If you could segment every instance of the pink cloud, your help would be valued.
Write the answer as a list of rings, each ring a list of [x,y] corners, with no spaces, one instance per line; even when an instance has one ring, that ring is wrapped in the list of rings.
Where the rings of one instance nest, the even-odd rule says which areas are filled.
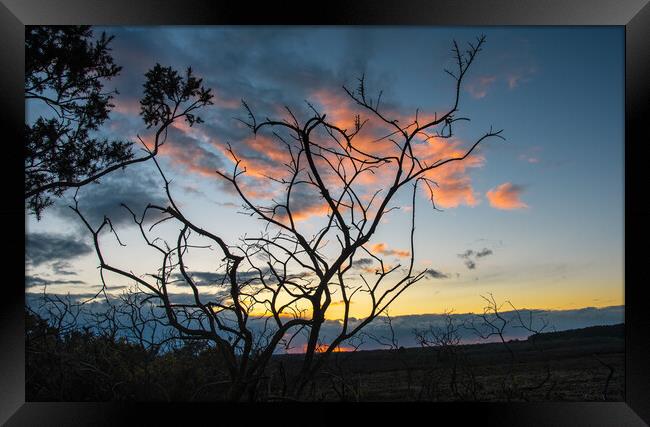
[[[506,79],[509,89],[513,89],[519,86],[521,83],[530,81],[532,76],[537,70],[535,66],[531,66],[529,67],[516,70],[507,74]]]
[[[541,160],[539,154],[541,153],[542,149],[542,148],[538,146],[534,146],[518,156],[519,160],[525,161],[532,164],[540,163]]]
[[[484,98],[487,94],[488,90],[496,81],[497,77],[495,76],[481,76],[467,84],[466,89],[474,98],[479,99]]]
[[[139,115],[141,107],[139,100],[134,98],[118,98],[113,101],[114,105],[113,111],[125,115]]]

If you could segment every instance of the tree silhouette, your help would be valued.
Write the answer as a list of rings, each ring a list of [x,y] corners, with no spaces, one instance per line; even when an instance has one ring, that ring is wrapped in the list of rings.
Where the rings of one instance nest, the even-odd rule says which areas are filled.
[[[143,118],[148,127],[158,126],[154,143],[145,156],[135,158],[132,141],[112,140],[98,136],[98,132],[109,118],[109,113],[114,106],[111,101],[118,91],[106,91],[103,84],[120,73],[121,67],[114,64],[109,45],[114,38],[103,33],[95,40],[90,26],[26,26],[25,99],[31,109],[41,108],[45,113],[25,123],[25,198],[28,210],[40,219],[43,209],[53,203],[53,197],[60,197],[67,189],[81,187],[113,171],[155,156],[169,125],[175,120],[182,117],[191,125],[199,120],[193,111],[210,103],[211,94],[201,86],[201,80],[194,77],[189,69],[184,78],[171,69],[158,66],[146,74],[145,96],[141,102]]]
[[[159,270],[144,275],[113,265],[102,252],[102,240],[107,233],[119,238],[108,217],[97,228],[88,222],[78,201],[72,207],[92,235],[104,288],[107,273],[118,275],[134,283],[149,303],[156,305],[184,338],[210,340],[227,365],[230,378],[229,399],[254,398],[256,389],[274,352],[291,346],[297,336],[303,334],[305,338],[301,366],[287,391],[291,398],[299,398],[330,356],[388,308],[405,290],[426,276],[428,270],[416,271],[414,247],[417,189],[424,189],[436,210],[433,171],[467,158],[481,142],[493,137],[501,138],[500,131],[489,130],[461,152],[442,152],[441,158],[423,158],[422,147],[445,143],[452,137],[454,124],[467,118],[457,116],[462,81],[486,39],[481,36],[464,51],[455,41],[452,49],[456,67],[446,72],[455,80],[454,100],[445,112],[424,117],[418,111],[407,121],[398,119],[393,110],[382,108],[380,92],[376,100],[370,99],[363,75],[354,91],[344,86],[344,93],[368,118],[364,119],[358,114],[348,118],[348,127],[308,103],[309,118],[302,120],[287,106],[285,118],[258,118],[248,103],[242,102],[247,118],[239,120],[258,138],[272,138],[283,154],[278,162],[284,170],[261,173],[262,187],[268,196],[263,200],[248,186],[246,162],[231,145],[225,149],[232,161],[232,171],[215,171],[240,199],[246,214],[258,219],[263,227],[258,235],[247,234],[237,242],[227,242],[216,232],[194,223],[175,199],[171,184],[156,158],[151,157],[162,180],[168,204],[163,205],[150,204],[138,214],[125,204],[145,243],[159,255]],[[385,258],[387,252],[372,248],[370,242],[386,214],[398,208],[390,204],[401,190],[409,190],[410,210],[409,250],[404,264],[391,265]],[[191,255],[203,250],[213,251],[216,266],[209,286],[205,287],[189,266]],[[306,200],[315,200],[323,213],[319,230],[308,235],[300,228],[299,207]],[[344,309],[338,332],[333,337],[322,333],[327,314],[335,302]],[[385,135],[375,140],[359,139],[369,124],[386,130]],[[369,308],[366,316],[352,318],[350,305],[363,300]],[[370,191],[361,190],[359,182],[370,177],[387,177],[387,183],[371,181],[377,187]],[[191,291],[190,301],[180,299],[169,290],[171,285],[188,287]],[[166,237],[159,227],[172,223],[176,234],[173,239]],[[151,115],[169,114],[168,110],[153,108],[145,110],[145,120]],[[282,189],[278,197],[269,190],[274,186]],[[364,270],[358,268],[363,259]],[[152,226],[148,220],[157,218]]]

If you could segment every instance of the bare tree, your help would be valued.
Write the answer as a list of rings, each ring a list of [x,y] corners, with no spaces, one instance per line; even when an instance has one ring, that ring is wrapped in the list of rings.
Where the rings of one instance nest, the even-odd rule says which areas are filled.
[[[529,310],[527,319],[509,300],[500,305],[490,292],[487,296],[480,295],[486,303],[482,314],[476,316],[465,323],[464,327],[472,331],[480,338],[486,340],[496,336],[508,353],[508,369],[501,382],[501,391],[507,400],[517,399],[528,400],[528,393],[541,388],[550,381],[552,374],[548,358],[537,341],[537,337],[549,326],[546,318],[533,318],[533,312]],[[530,336],[529,340],[534,350],[540,354],[544,362],[544,376],[531,386],[520,385],[515,370],[518,359],[511,342],[507,337],[508,330],[517,328],[524,329]],[[512,310],[507,312],[502,309],[505,304]]]
[[[407,379],[407,397],[411,397],[413,378],[413,373],[414,367],[409,359],[405,348],[399,344],[399,340],[395,332],[392,319],[387,309],[384,316],[382,319],[390,336],[372,334],[365,332],[359,333],[389,350],[393,354],[395,358],[402,367],[406,373]]]
[[[504,304],[498,304],[493,295],[491,293],[486,296],[481,295],[481,297],[486,303],[482,314],[478,315],[466,323],[466,327],[474,331],[479,338],[487,340],[493,337],[498,337],[499,341],[507,351],[509,356],[509,360],[507,374],[503,376],[501,383],[501,389],[508,402],[514,397],[517,391],[516,379],[514,371],[516,356],[506,336],[506,331],[512,320],[510,316],[503,313],[502,308]]]
[[[452,136],[455,123],[468,118],[457,116],[463,79],[485,41],[482,36],[464,50],[454,41],[455,69],[446,71],[455,82],[454,98],[448,110],[423,118],[417,110],[413,119],[403,122],[381,106],[381,92],[374,101],[369,97],[364,77],[360,77],[357,90],[344,89],[352,102],[370,118],[354,115],[352,129],[328,119],[327,114],[308,103],[309,119],[302,120],[287,106],[285,118],[260,120],[247,103],[242,102],[248,118],[240,120],[256,136],[264,135],[275,138],[278,147],[282,147],[284,173],[264,173],[262,188],[281,187],[281,196],[260,201],[246,184],[247,169],[243,160],[230,145],[227,149],[234,165],[232,170],[216,172],[238,195],[247,214],[258,219],[264,226],[259,235],[246,235],[236,243],[228,243],[215,232],[196,224],[186,215],[174,196],[171,184],[156,158],[152,159],[164,183],[168,205],[148,205],[140,214],[127,207],[145,243],[159,255],[160,266],[155,273],[140,275],[111,263],[103,253],[101,243],[105,235],[111,232],[120,240],[108,217],[96,228],[87,221],[78,202],[72,207],[92,235],[104,286],[106,273],[115,274],[135,283],[165,311],[168,323],[184,337],[210,340],[226,362],[231,380],[229,399],[254,398],[256,389],[273,354],[300,334],[305,334],[306,340],[300,368],[290,382],[290,395],[299,398],[330,356],[382,313],[407,289],[425,276],[428,270],[416,271],[414,248],[417,186],[426,190],[435,210],[435,182],[430,175],[438,169],[467,158],[482,141],[495,137],[501,138],[501,131],[490,130],[477,139],[462,154],[450,154],[434,160],[421,159],[417,153],[418,144],[443,144]],[[410,250],[405,264],[392,264],[368,245],[386,214],[399,207],[390,205],[402,190],[410,190]],[[301,229],[297,212],[300,199],[306,194],[316,197],[326,213],[319,230],[309,236]],[[214,279],[207,288],[195,276],[188,262],[190,255],[202,250],[215,251]],[[338,331],[331,337],[323,332],[328,310],[338,302],[344,310]],[[388,131],[384,136],[369,143],[361,143],[358,139],[370,120]],[[382,176],[389,178],[365,198],[358,181],[369,176]],[[191,301],[180,301],[168,290],[171,284],[187,286],[191,291]],[[361,318],[351,318],[352,301],[368,301],[369,312]],[[154,233],[161,225],[174,223],[175,239],[165,238]],[[363,258],[373,264],[364,271],[357,268],[355,262]],[[150,226],[146,222],[152,218],[159,219]]]
[[[514,325],[514,327],[524,329],[529,335],[528,340],[536,351],[540,354],[544,362],[544,374],[538,382],[528,387],[520,387],[520,394],[523,400],[528,400],[527,393],[541,388],[551,380],[552,374],[549,357],[544,351],[542,347],[538,342],[538,336],[550,326],[546,318],[534,318],[532,309],[528,311],[528,319],[524,318],[519,310],[509,301],[506,302],[512,309],[516,317],[517,322]],[[554,386],[553,384],[549,389],[547,395],[551,391]]]
[[[478,400],[478,393],[482,386],[477,380],[476,376],[468,359],[460,345],[461,339],[460,329],[463,325],[456,323],[451,310],[444,312],[443,318],[444,322],[442,328],[431,325],[427,328],[414,330],[415,340],[423,347],[434,348],[436,352],[436,364],[424,375],[421,393],[431,398],[437,398],[438,385],[442,380],[443,374],[438,373],[440,366],[449,365],[449,389],[455,398],[461,400]]]

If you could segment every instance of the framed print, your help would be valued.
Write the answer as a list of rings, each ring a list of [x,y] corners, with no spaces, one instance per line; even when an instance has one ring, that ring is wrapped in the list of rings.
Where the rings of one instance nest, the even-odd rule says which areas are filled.
[[[648,422],[648,331],[641,289],[642,246],[647,233],[642,118],[648,103],[647,2],[535,3],[435,2],[327,4],[317,16],[288,6],[155,2],[132,4],[3,2],[3,98],[9,145],[3,213],[12,233],[6,260],[11,276],[4,300],[2,420],[11,425],[122,423],[141,407],[182,410],[186,405],[237,415],[235,403],[319,411],[322,405],[343,402],[368,405],[381,417],[380,401],[450,413],[466,422],[496,421],[501,425],[643,425]]]

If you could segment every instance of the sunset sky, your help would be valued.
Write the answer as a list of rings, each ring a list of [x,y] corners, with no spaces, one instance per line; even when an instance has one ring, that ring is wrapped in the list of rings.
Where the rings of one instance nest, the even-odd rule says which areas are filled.
[[[436,271],[406,291],[391,307],[391,315],[482,311],[481,295],[491,292],[499,300],[510,300],[518,307],[559,310],[624,305],[624,263],[624,30],[618,27],[438,27],[95,27],[96,36],[102,31],[115,36],[111,53],[123,72],[106,86],[119,90],[110,120],[101,132],[110,137],[133,140],[152,136],[138,114],[145,72],[157,63],[181,70],[189,66],[215,94],[214,104],[198,113],[206,122],[190,129],[181,122],[171,130],[159,159],[188,218],[234,245],[245,234],[257,234],[264,225],[258,220],[238,213],[240,202],[213,171],[233,169],[224,149],[228,142],[241,156],[250,173],[247,189],[261,198],[274,192],[262,182],[261,173],[281,174],[281,147],[266,134],[254,138],[235,118],[246,118],[240,100],[244,99],[260,116],[281,117],[284,104],[306,117],[305,99],[337,123],[352,125],[356,109],[341,87],[355,87],[357,77],[365,73],[369,92],[382,91],[386,108],[405,121],[419,109],[421,116],[444,112],[454,100],[454,82],[443,70],[453,66],[452,39],[464,44],[485,33],[486,43],[468,73],[461,93],[459,114],[472,119],[455,125],[455,139],[419,145],[423,157],[461,152],[492,127],[503,130],[505,140],[487,139],[469,159],[438,172],[435,202],[442,211],[432,211],[425,192],[418,194],[415,244],[416,268]],[[26,291],[40,293],[44,284],[53,293],[91,294],[99,289],[98,263],[87,234],[68,207],[69,197],[46,211],[41,221],[27,216]],[[139,210],[149,202],[164,203],[161,178],[150,164],[139,164],[79,191],[80,207],[95,224],[108,214],[127,247],[121,249],[113,239],[105,236],[106,255],[117,265],[142,273],[155,271],[157,260],[142,248],[140,236],[119,204],[125,202]],[[388,213],[367,248],[393,263],[404,262],[409,254],[410,191],[404,191],[393,204],[402,208]],[[325,212],[314,197],[306,195],[296,202],[301,230],[314,233]],[[214,272],[215,254],[198,255],[190,267],[198,274]],[[367,195],[386,185],[388,175],[369,178],[363,188]],[[127,281],[111,277],[108,292],[121,292]],[[27,120],[45,112],[27,105]],[[352,305],[352,314],[361,316],[365,308],[363,302]],[[382,131],[370,125],[366,143]],[[327,319],[340,318],[340,308],[333,306]],[[175,292],[190,292],[189,288],[178,287]]]

